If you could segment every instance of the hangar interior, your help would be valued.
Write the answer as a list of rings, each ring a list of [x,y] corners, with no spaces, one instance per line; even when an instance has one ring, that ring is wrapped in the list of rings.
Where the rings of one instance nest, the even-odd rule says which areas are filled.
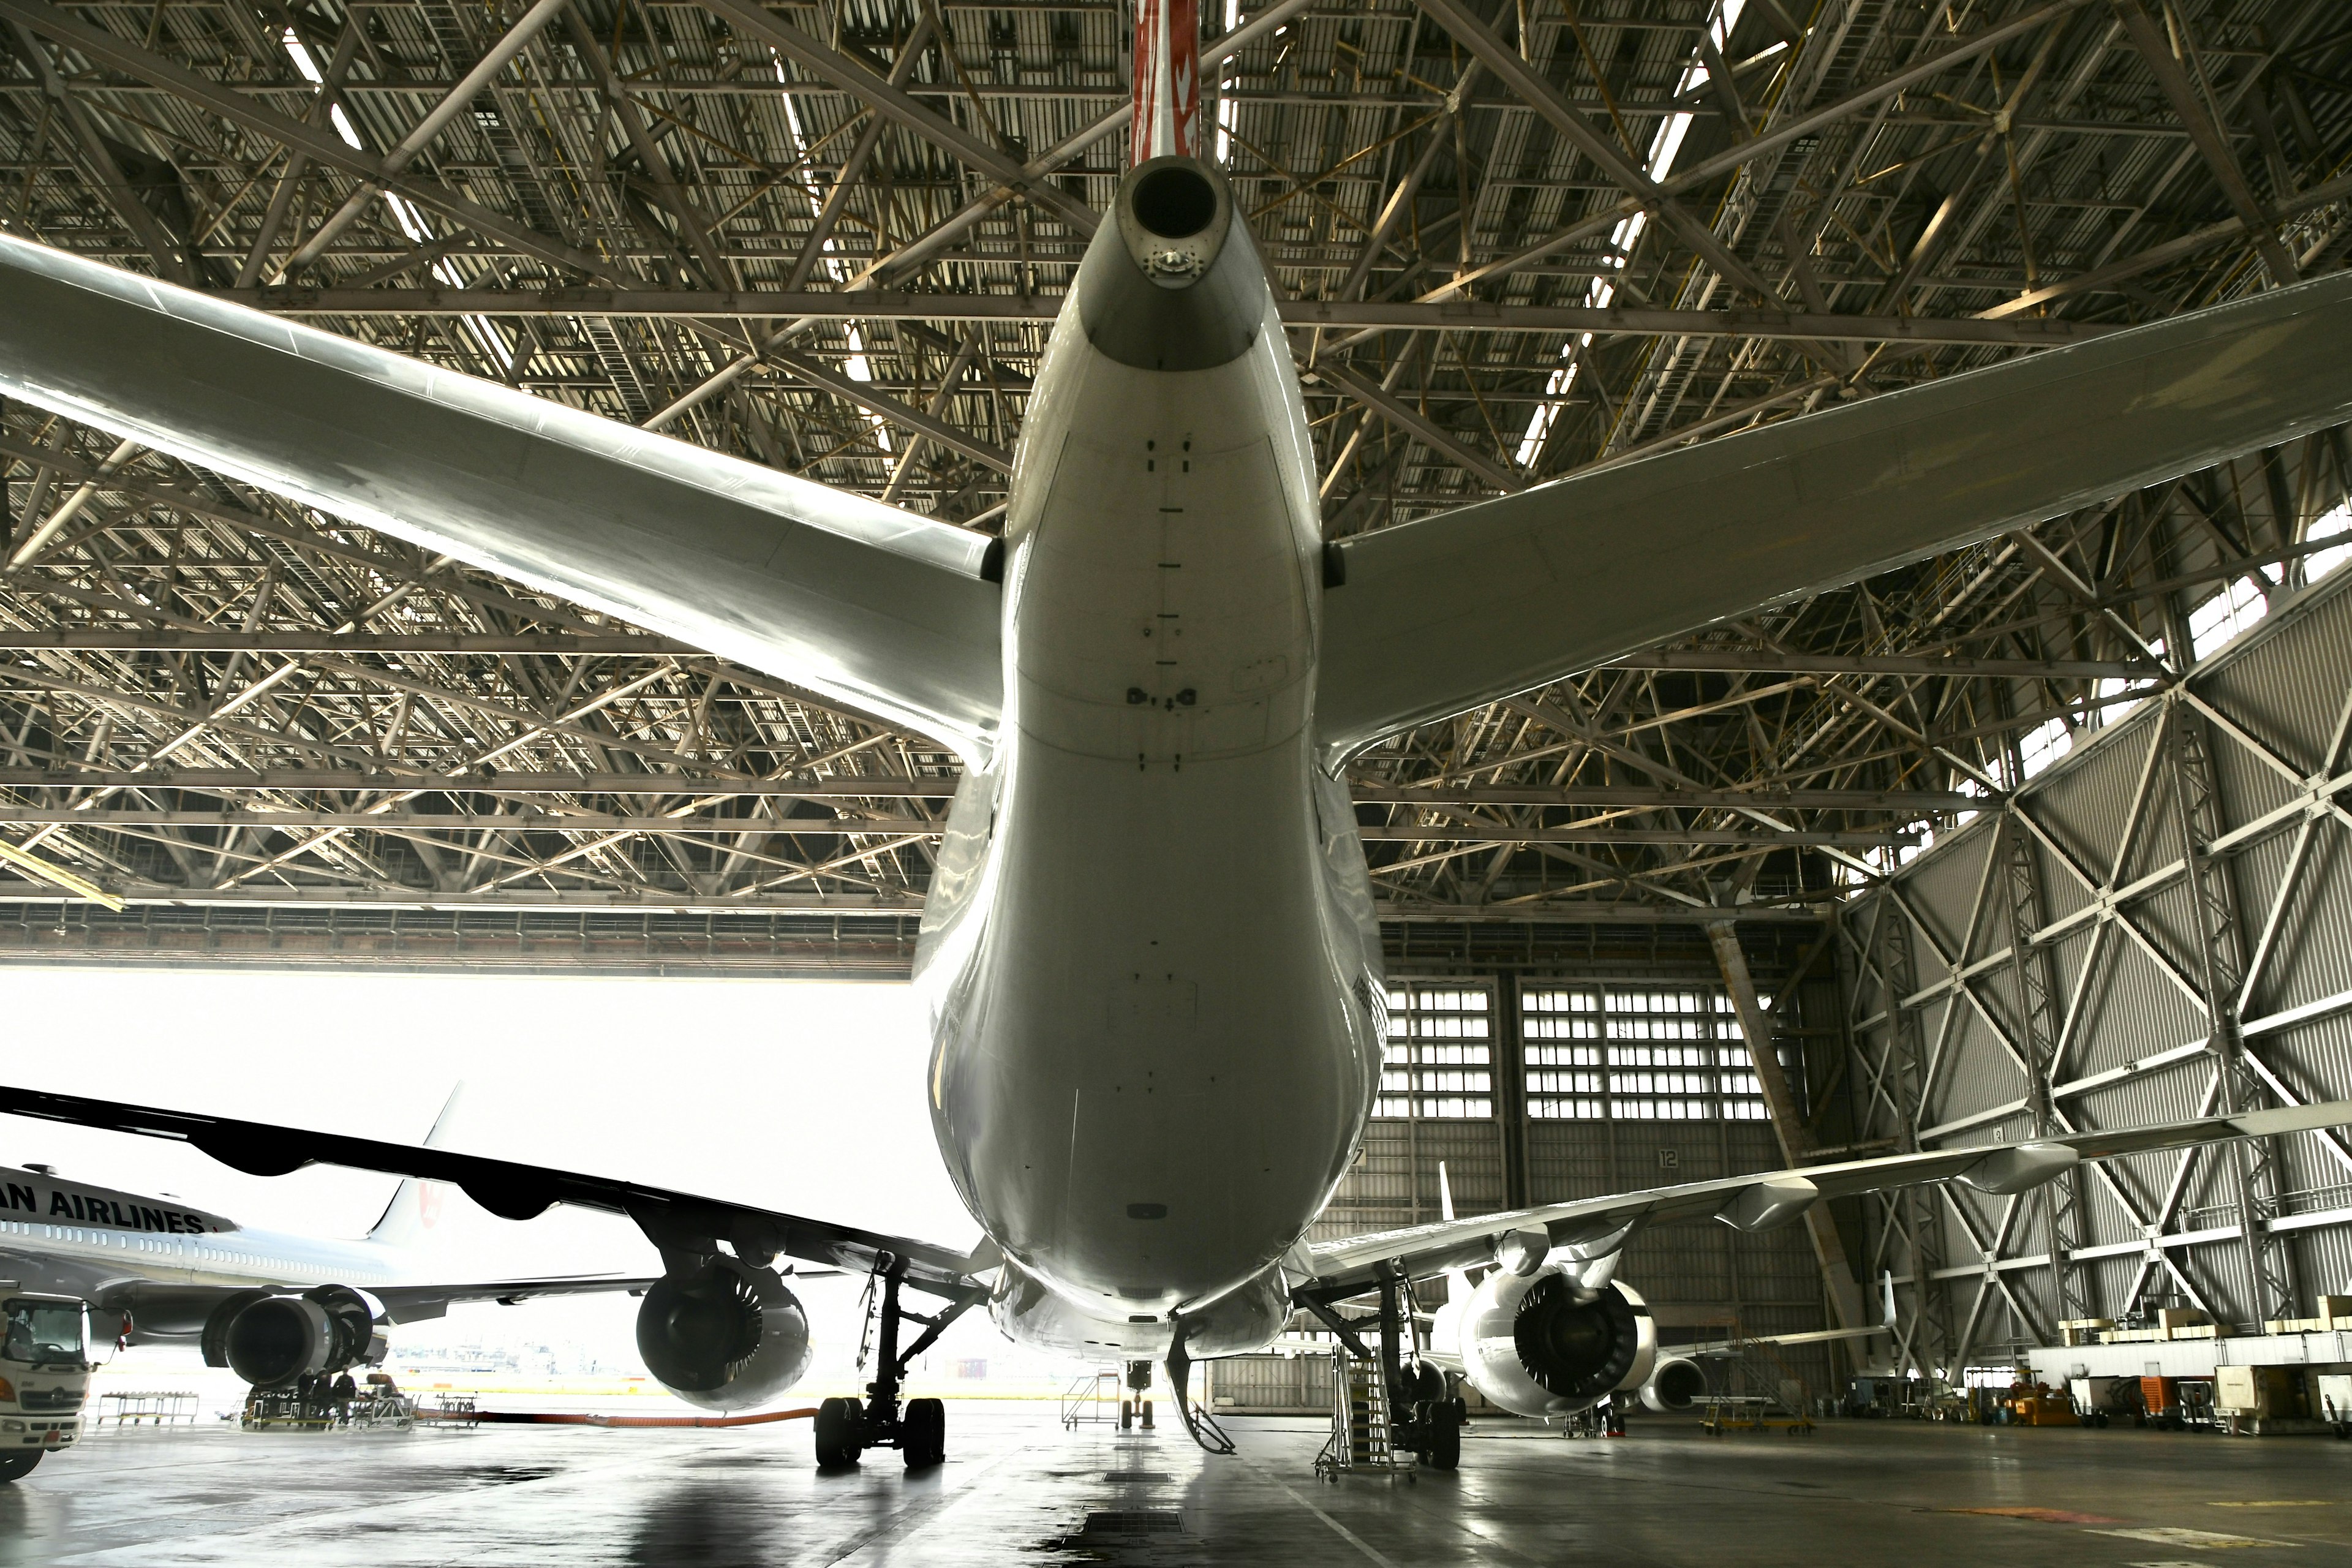
[[[1434,1218],[1444,1182],[1465,1214],[1727,1172],[2351,1096],[2351,617],[2346,436],[2334,429],[1686,637],[1375,745],[1348,764],[1390,958],[1394,1046],[1369,1148],[1322,1223],[1334,1235]],[[1331,541],[2338,270],[2352,249],[2352,17],[2323,0],[1212,0],[1198,15],[1214,150],[1272,271],[1305,388]],[[1124,165],[1131,15],[1109,0],[0,0],[0,227],[985,532],[998,526],[1032,376],[1076,260]],[[768,676],[16,403],[0,412],[0,962],[903,977],[957,762],[947,749]],[[2352,1291],[2352,1147],[2333,1134],[2128,1163],[2005,1200],[1947,1189],[1843,1204],[1772,1236],[1684,1226],[1641,1237],[1624,1272],[1693,1337],[1895,1323],[1872,1348],[1795,1346],[1743,1373],[1832,1394],[1862,1365],[1944,1377],[2174,1316],[2259,1333]],[[1229,1398],[1282,1406],[1287,1372],[1230,1369]]]

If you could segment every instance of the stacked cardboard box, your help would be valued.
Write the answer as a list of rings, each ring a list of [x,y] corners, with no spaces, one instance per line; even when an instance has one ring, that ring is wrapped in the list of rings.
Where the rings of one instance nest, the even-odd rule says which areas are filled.
[[[2278,1334],[2352,1331],[2352,1296],[2324,1295],[2316,1299],[2317,1315],[2310,1318],[2265,1321],[2265,1332]]]
[[[2105,1344],[2152,1342],[2216,1339],[2231,1336],[2232,1329],[2210,1322],[2203,1310],[2191,1308],[2159,1309],[2155,1328],[2096,1331],[2098,1342]],[[2070,1338],[2068,1343],[2079,1342]]]
[[[2105,1342],[2101,1336],[2115,1327],[2114,1320],[2105,1318],[2088,1318],[2064,1321],[2060,1323],[2063,1345],[2079,1346]]]

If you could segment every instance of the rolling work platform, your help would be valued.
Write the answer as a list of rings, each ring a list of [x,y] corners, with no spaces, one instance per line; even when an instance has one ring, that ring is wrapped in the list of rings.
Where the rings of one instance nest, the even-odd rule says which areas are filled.
[[[1342,1345],[1334,1349],[1332,1431],[1314,1462],[1317,1476],[1335,1479],[1346,1473],[1377,1473],[1417,1479],[1415,1456],[1394,1447],[1385,1382],[1379,1361],[1352,1358]]]

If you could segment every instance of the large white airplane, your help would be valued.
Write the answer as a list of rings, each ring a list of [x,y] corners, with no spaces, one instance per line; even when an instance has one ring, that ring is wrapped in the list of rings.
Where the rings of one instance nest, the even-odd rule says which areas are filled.
[[[148,1194],[67,1178],[48,1164],[0,1168],[0,1285],[12,1298],[63,1298],[81,1302],[100,1340],[199,1346],[206,1364],[229,1368],[257,1389],[291,1388],[307,1376],[334,1374],[383,1359],[386,1326],[440,1318],[454,1303],[650,1289],[657,1279],[599,1274],[451,1282],[435,1278],[420,1247],[447,1196],[436,1183],[402,1179],[378,1222],[361,1238],[327,1238],[247,1226],[172,1194]],[[0,1350],[0,1415],[44,1415],[38,1436],[9,1436],[27,1423],[0,1419],[0,1482],[26,1475],[47,1448],[68,1446],[78,1438],[88,1370],[80,1352],[56,1364],[33,1365],[12,1337]],[[53,1388],[34,1391],[26,1374],[47,1373]],[[446,1110],[425,1145],[437,1148]]]
[[[363,1237],[336,1239],[252,1227],[172,1195],[152,1195],[68,1179],[48,1166],[0,1167],[0,1271],[16,1289],[76,1297],[90,1305],[98,1331],[132,1344],[198,1343],[210,1364],[231,1367],[247,1382],[265,1388],[289,1384],[304,1373],[333,1373],[383,1358],[382,1327],[441,1317],[453,1303],[647,1289],[656,1279],[595,1274],[452,1282],[435,1279],[417,1247],[445,1198],[433,1183],[404,1179],[382,1217]]]
[[[525,1218],[562,1201],[628,1213],[663,1250],[667,1272],[641,1310],[639,1342],[655,1374],[691,1400],[748,1405],[787,1385],[800,1309],[771,1266],[779,1254],[873,1269],[883,1282],[879,1373],[866,1402],[828,1401],[816,1426],[822,1459],[894,1444],[915,1464],[944,1451],[938,1403],[898,1404],[898,1373],[949,1320],[984,1300],[1004,1332],[1033,1345],[1171,1365],[1269,1344],[1295,1310],[1377,1291],[1402,1441],[1442,1465],[1454,1454],[1450,1370],[1511,1411],[1555,1415],[1646,1381],[1656,1341],[1637,1295],[1610,1278],[1626,1238],[1646,1223],[1710,1215],[1748,1230],[1790,1221],[1823,1198],[1950,1177],[2017,1193],[2090,1160],[2352,1121],[2347,1103],[1920,1153],[1645,1191],[1337,1241],[1304,1239],[1360,1146],[1380,1075],[1386,1008],[1376,920],[1342,764],[1372,742],[1784,597],[1834,585],[2352,418],[2352,275],[2342,274],[1333,543],[1324,542],[1301,390],[1264,267],[1221,172],[1202,158],[1190,7],[1141,5],[1134,157],[1076,274],[1034,385],[1001,538],[992,538],[37,245],[0,238],[0,389],[31,403],[778,675],[950,745],[965,763],[926,908],[915,969],[935,1038],[925,1089],[946,1167],[986,1238],[975,1253],[580,1173],[24,1090],[0,1091],[0,1109],[186,1140],[249,1172],[322,1160],[456,1182],[494,1212]],[[1470,1267],[1487,1271],[1414,1372],[1400,1338],[1402,1280]],[[946,1301],[928,1318],[899,1306],[901,1285]]]

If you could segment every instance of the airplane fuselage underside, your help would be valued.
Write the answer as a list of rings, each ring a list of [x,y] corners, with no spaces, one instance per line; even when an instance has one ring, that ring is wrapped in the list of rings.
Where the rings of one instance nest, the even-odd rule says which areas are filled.
[[[1008,511],[1004,624],[1006,714],[995,755],[969,771],[950,812],[917,963],[935,1035],[928,1092],[942,1156],[967,1205],[1012,1261],[996,1295],[997,1321],[1023,1341],[1077,1353],[1165,1354],[1179,1313],[1193,1354],[1264,1344],[1282,1325],[1276,1262],[1322,1207],[1349,1162],[1378,1086],[1385,1004],[1368,883],[1348,795],[1316,767],[1311,715],[1322,578],[1316,489],[1298,387],[1270,303],[1246,350],[1213,369],[1143,369],[1097,349],[1072,291],[1038,378]],[[1259,266],[1237,228],[1221,265]]]

